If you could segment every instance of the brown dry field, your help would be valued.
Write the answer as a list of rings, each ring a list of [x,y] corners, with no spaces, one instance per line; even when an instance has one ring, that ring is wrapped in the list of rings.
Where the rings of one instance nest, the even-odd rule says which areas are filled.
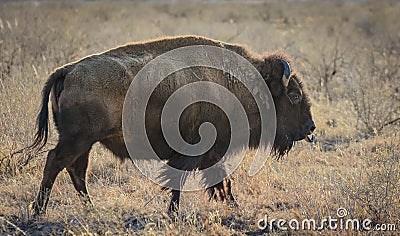
[[[270,219],[313,219],[317,221],[329,217],[337,217],[337,208],[345,208],[348,214],[345,219],[371,219],[373,226],[395,224],[397,231],[386,231],[386,235],[395,235],[400,227],[400,121],[400,26],[399,21],[400,5],[399,1],[333,2],[274,2],[230,3],[180,2],[168,3],[118,2],[22,2],[0,3],[0,235],[113,235],[118,234],[183,235],[270,234],[275,235],[320,234],[341,235],[380,235],[383,231],[323,230],[261,231],[256,224],[267,213]],[[67,173],[63,171],[57,178],[46,214],[34,219],[29,206],[37,193],[47,152],[34,155],[18,151],[31,143],[35,130],[35,121],[40,103],[42,86],[53,69],[66,63],[129,42],[149,39],[167,35],[180,35],[196,34],[234,43],[246,44],[256,52],[282,50],[291,56],[295,68],[307,87],[313,103],[312,109],[317,128],[318,142],[312,145],[300,141],[283,160],[269,159],[262,170],[253,177],[248,176],[249,157],[233,174],[234,193],[240,205],[237,210],[223,203],[205,200],[202,192],[183,193],[180,218],[172,220],[166,214],[170,193],[160,191],[160,187],[141,175],[131,162],[120,163],[109,151],[97,144],[91,151],[88,175],[88,187],[96,210],[88,211],[80,202]],[[57,135],[51,123],[50,140],[44,151],[50,150],[57,142]]]

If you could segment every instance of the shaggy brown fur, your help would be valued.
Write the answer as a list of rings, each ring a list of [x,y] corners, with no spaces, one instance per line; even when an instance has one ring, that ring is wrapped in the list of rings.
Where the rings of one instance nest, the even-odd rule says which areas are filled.
[[[129,157],[123,138],[122,129],[122,111],[125,96],[131,82],[140,69],[148,62],[159,55],[180,47],[196,45],[211,45],[234,51],[244,57],[260,72],[271,91],[277,111],[277,128],[274,149],[277,155],[282,156],[291,149],[293,142],[303,139],[315,129],[310,110],[310,104],[299,79],[294,73],[288,79],[288,84],[281,83],[285,68],[282,60],[289,61],[286,57],[280,54],[260,55],[253,53],[245,47],[197,36],[183,36],[158,39],[142,42],[132,43],[90,56],[56,69],[50,76],[43,90],[41,110],[38,116],[38,130],[32,148],[39,149],[45,145],[48,137],[48,101],[51,94],[53,117],[59,133],[59,143],[48,154],[39,193],[33,207],[37,215],[45,210],[53,184],[59,172],[66,168],[76,189],[84,201],[90,204],[90,199],[86,187],[85,179],[89,153],[93,143],[100,142],[122,160]],[[160,112],[165,101],[176,89],[188,83],[198,81],[198,78],[190,75],[195,71],[202,75],[205,80],[216,82],[231,90],[239,99],[242,104],[246,104],[245,109],[250,121],[251,129],[251,146],[258,144],[260,119],[254,99],[241,83],[231,83],[222,72],[208,68],[192,68],[175,73],[162,81],[151,96],[146,114],[146,129],[148,137],[156,152],[172,166],[183,170],[204,169],[219,161],[229,144],[230,131],[229,122],[223,112],[213,105],[200,103],[189,107],[182,114],[181,130],[183,138],[192,144],[199,140],[198,129],[199,125],[206,121],[213,123],[218,131],[217,141],[212,150],[190,162],[186,161],[186,157],[178,154],[168,146],[163,137],[160,126],[160,119],[154,119]],[[237,204],[231,192],[231,181],[227,179],[207,190],[209,197]],[[178,210],[180,191],[173,190],[169,212]]]

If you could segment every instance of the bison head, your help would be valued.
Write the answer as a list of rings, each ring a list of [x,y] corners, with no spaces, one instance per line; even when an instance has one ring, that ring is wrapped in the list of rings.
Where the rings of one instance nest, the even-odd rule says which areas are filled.
[[[277,125],[276,135],[274,143],[274,149],[275,153],[278,158],[286,154],[291,148],[295,141],[304,140],[310,142],[314,142],[314,136],[310,136],[316,127],[314,123],[310,109],[311,105],[310,101],[298,76],[292,72],[287,59],[280,55],[273,55],[265,58],[260,71],[268,86],[272,94],[276,111]]]

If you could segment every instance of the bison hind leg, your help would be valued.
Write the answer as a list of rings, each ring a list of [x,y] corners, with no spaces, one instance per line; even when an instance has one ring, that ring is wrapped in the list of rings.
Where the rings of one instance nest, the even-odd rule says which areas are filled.
[[[89,150],[85,152],[81,155],[70,165],[66,168],[69,174],[75,188],[78,193],[78,195],[84,205],[91,209],[93,206],[92,202],[88,193],[86,185],[86,173],[88,165],[89,154]]]
[[[93,143],[88,141],[83,138],[72,138],[66,139],[65,137],[60,139],[60,140],[56,146],[53,150],[49,151],[46,162],[40,187],[39,192],[35,201],[32,206],[35,215],[41,214],[45,212],[52,188],[56,178],[59,173],[65,168],[71,166],[71,164],[75,163],[78,158],[86,153],[88,153]]]

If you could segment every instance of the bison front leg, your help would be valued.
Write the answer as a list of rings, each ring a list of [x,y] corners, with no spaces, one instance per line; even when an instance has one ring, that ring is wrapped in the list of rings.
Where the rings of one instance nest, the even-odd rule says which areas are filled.
[[[180,191],[178,190],[173,190],[171,191],[172,193],[171,200],[170,204],[168,208],[168,215],[173,216],[171,217],[176,216],[173,214],[177,214],[179,209],[180,193]]]
[[[168,213],[171,217],[175,217],[178,213],[179,209],[181,189],[183,189],[184,183],[185,185],[187,175],[197,167],[198,167],[199,163],[202,159],[200,158],[187,158],[186,156],[178,155],[173,157],[169,159],[168,165],[176,169],[183,170],[185,172],[177,174],[177,172],[173,170],[172,171],[167,169],[161,174],[166,179],[168,179],[171,186],[179,186],[179,190],[175,189],[171,189],[172,195],[170,204],[168,208]]]
[[[231,205],[238,208],[238,204],[232,193],[231,186],[231,181],[229,178],[225,178],[223,181],[217,184],[212,187],[208,188],[206,192],[209,200],[215,199],[214,200],[222,202],[226,202]]]
[[[86,183],[86,173],[88,165],[89,153],[88,151],[77,158],[74,163],[73,163],[67,167],[67,170],[70,176],[72,181],[75,188],[78,193],[78,195],[84,205],[90,208],[93,208],[93,205],[87,190]]]

